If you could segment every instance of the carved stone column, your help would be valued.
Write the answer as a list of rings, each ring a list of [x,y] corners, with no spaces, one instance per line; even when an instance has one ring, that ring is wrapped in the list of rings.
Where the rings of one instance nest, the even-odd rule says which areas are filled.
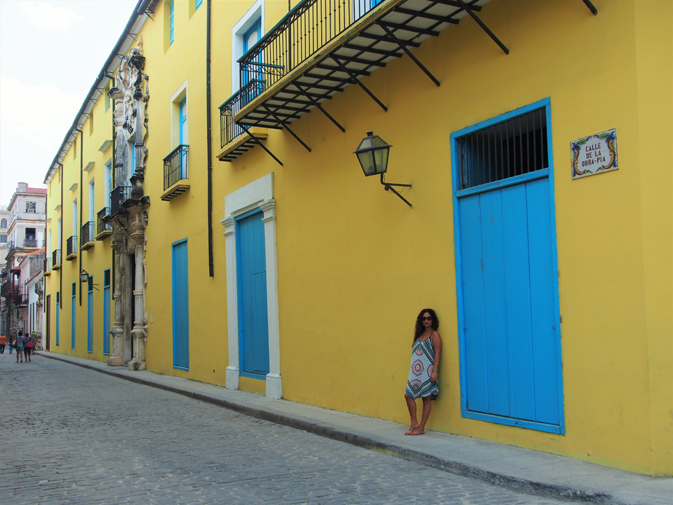
[[[132,213],[132,235],[135,245],[135,280],[133,293],[134,301],[134,311],[135,315],[132,332],[133,338],[133,358],[128,365],[130,370],[141,370],[145,369],[145,347],[147,332],[147,328],[145,314],[144,291],[145,279],[144,269],[145,265],[144,259],[145,246],[144,242],[145,236],[145,229],[143,221],[143,211],[142,207],[138,207],[136,211]]]
[[[114,290],[113,295],[115,310],[114,309],[115,316],[112,330],[110,331],[112,338],[112,352],[108,360],[108,366],[120,366],[124,365],[124,360],[123,351],[124,347],[123,342],[123,335],[124,331],[123,327],[122,294],[122,280],[125,274],[125,260],[121,245],[124,239],[122,233],[115,233],[113,240],[113,246],[115,250],[115,269]]]

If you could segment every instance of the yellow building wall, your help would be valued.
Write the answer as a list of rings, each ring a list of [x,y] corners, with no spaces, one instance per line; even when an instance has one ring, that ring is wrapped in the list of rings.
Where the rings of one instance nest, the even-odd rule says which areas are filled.
[[[104,270],[110,269],[112,275],[112,259],[111,236],[102,241],[95,240],[97,212],[106,206],[104,191],[105,164],[112,161],[112,146],[101,152],[100,148],[106,140],[112,141],[112,100],[107,111],[105,105],[105,97],[102,93],[96,100],[88,119],[83,124],[76,143],[72,143],[63,159],[63,205],[60,211],[55,210],[61,199],[61,178],[59,174],[54,175],[49,183],[48,205],[50,221],[47,226],[52,236],[52,246],[48,254],[51,259],[53,250],[62,248],[61,269],[55,270],[47,277],[46,294],[51,295],[50,320],[50,346],[52,352],[105,361],[103,320]],[[90,220],[89,197],[89,184],[93,179],[95,187],[93,215],[94,225],[93,247],[81,251],[81,226]],[[88,284],[80,282],[80,268],[93,276],[95,287],[93,291],[93,352],[88,353]],[[66,240],[73,235],[73,200],[77,199],[77,228],[74,233],[78,237],[77,248],[77,258],[66,260]],[[71,347],[72,325],[72,282],[76,283],[75,310],[75,349]],[[58,244],[58,217],[63,219],[62,245]],[[60,310],[59,319],[59,346],[56,345],[56,310]],[[110,326],[114,320],[114,300],[110,298]],[[56,293],[60,288],[62,280],[61,305],[56,303]],[[88,171],[84,170],[91,162],[95,163]],[[78,185],[71,191],[72,184]]]
[[[550,452],[638,472],[673,475],[671,400],[673,396],[673,295],[673,257],[670,152],[666,147],[673,137],[671,106],[672,6],[669,1],[594,0],[600,15],[593,16],[581,2],[518,0],[489,2],[479,15],[512,51],[506,56],[469,17],[413,51],[443,84],[438,88],[405,56],[362,80],[390,110],[386,113],[355,85],[322,105],[347,129],[345,135],[316,110],[292,123],[292,128],[313,150],[309,154],[288,133],[271,131],[265,144],[283,163],[282,168],[258,146],[231,163],[219,163],[219,105],[231,95],[231,30],[254,2],[212,2],[212,202],[214,277],[209,276],[208,239],[205,4],[195,12],[189,0],[175,0],[175,43],[166,45],[166,4],[162,2],[141,29],[150,88],[148,153],[145,192],[151,199],[146,250],[147,369],[224,386],[228,360],[225,244],[223,234],[224,196],[273,171],[277,226],[281,367],[284,399],[406,423],[409,419],[403,397],[408,374],[414,320],[421,307],[437,309],[444,346],[440,368],[440,397],[434,404],[428,428]],[[562,344],[565,436],[461,418],[450,133],[545,98],[551,99],[552,138]],[[190,371],[173,369],[171,244],[187,237],[189,254]],[[570,167],[570,141],[616,127],[620,170],[572,181]],[[187,83],[190,190],[169,202],[163,201],[163,158],[176,147],[176,110],[172,98]],[[413,210],[384,190],[376,178],[364,179],[353,152],[369,129],[392,144],[388,180],[414,185],[403,194],[414,204]],[[59,352],[70,354],[70,285],[79,273],[77,262],[63,261],[62,274],[53,273],[47,282],[50,294],[58,275],[64,275]],[[79,176],[79,159],[65,158],[63,249],[69,233],[73,195],[67,190]],[[108,241],[82,253],[85,267],[102,286],[102,269],[112,261]],[[265,1],[265,32],[287,12],[287,2]],[[78,316],[77,355],[86,356],[86,292]],[[112,153],[99,154],[91,174],[100,192],[98,173]],[[263,392],[261,381],[241,379],[241,389]],[[85,148],[97,149],[101,142],[88,141],[85,127]],[[52,229],[58,218],[49,202]],[[95,109],[95,121],[106,116]],[[52,179],[52,202],[57,179]]]

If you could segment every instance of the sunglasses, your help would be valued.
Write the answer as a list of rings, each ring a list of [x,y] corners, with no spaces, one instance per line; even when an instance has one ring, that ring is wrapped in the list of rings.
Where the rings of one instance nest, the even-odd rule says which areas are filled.
[[[432,321],[433,318],[430,315],[429,317],[425,316],[421,318],[423,319],[421,320],[426,321]]]

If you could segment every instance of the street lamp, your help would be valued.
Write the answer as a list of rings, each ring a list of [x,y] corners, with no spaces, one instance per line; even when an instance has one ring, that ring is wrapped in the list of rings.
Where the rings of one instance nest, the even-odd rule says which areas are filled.
[[[389,151],[392,146],[387,143],[377,135],[373,135],[373,131],[369,131],[366,136],[360,143],[355,153],[359,161],[365,176],[368,176],[380,174],[380,180],[386,191],[392,191],[412,208],[412,204],[403,197],[394,187],[412,187],[411,184],[398,184],[385,182],[384,175],[387,170]]]
[[[80,274],[80,279],[81,283],[87,283],[87,285],[90,281],[90,276],[87,271],[83,269]],[[91,288],[95,289],[98,291],[97,287],[96,289],[97,284],[90,283],[92,284],[88,287]]]

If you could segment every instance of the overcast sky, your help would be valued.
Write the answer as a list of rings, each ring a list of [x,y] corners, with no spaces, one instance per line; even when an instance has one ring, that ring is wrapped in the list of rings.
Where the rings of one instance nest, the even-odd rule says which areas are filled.
[[[54,157],[86,95],[118,39],[136,4],[137,0],[89,0],[45,1],[0,0],[0,206],[7,206],[18,182],[27,182],[30,186],[42,188],[45,176]]]

